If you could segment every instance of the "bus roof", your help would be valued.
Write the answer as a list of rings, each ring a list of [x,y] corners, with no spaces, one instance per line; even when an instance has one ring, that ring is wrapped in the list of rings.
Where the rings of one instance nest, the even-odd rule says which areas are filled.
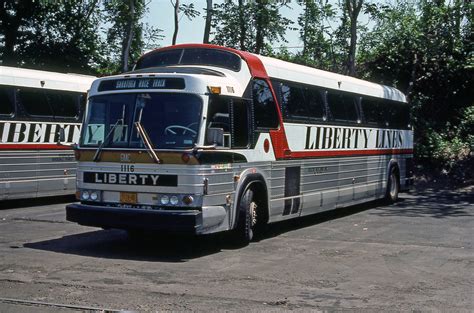
[[[288,62],[273,58],[256,55],[262,62],[266,70],[269,77],[284,80],[311,85],[319,86],[330,89],[361,94],[382,98],[385,98],[397,101],[406,102],[406,97],[402,92],[395,88],[378,84],[348,76],[334,73],[310,67]]]
[[[217,49],[232,52],[238,55],[246,62],[253,77],[266,78],[272,78],[316,86],[336,90],[361,94],[380,98],[384,98],[402,102],[406,102],[406,97],[402,92],[395,88],[344,75],[334,73],[306,66],[284,61],[274,58],[262,56],[231,48],[207,44],[180,44],[178,45],[165,47],[156,49],[148,52],[141,57],[142,58],[157,52],[175,49],[199,48],[208,49]]]
[[[54,72],[35,70],[11,67],[0,66],[0,85],[17,86],[36,88],[82,92],[86,92],[89,90],[92,83],[97,77],[78,74],[66,74]]]

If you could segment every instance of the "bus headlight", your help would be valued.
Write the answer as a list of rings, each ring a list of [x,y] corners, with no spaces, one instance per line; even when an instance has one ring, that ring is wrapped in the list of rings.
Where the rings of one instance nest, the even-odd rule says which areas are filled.
[[[172,196],[170,199],[170,203],[173,205],[177,205],[179,202],[179,200],[177,196]]]
[[[97,192],[94,191],[90,193],[90,198],[92,201],[96,201],[98,199],[98,195]]]
[[[88,200],[90,199],[90,195],[89,191],[85,190],[83,192],[82,190],[81,199],[84,200]]]
[[[164,195],[162,196],[160,201],[162,205],[166,205],[168,204],[170,200],[168,196],[166,195]]]

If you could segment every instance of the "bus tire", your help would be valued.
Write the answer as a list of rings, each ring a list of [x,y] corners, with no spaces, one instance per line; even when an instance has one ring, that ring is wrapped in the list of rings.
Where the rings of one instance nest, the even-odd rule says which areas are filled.
[[[389,203],[393,203],[397,201],[398,199],[399,192],[400,188],[399,175],[396,166],[392,166],[390,169],[388,178],[387,183],[387,187],[385,197],[386,202]]]
[[[251,242],[254,237],[254,232],[256,228],[257,224],[257,204],[254,198],[254,193],[252,189],[248,188],[243,194],[240,199],[239,204],[239,217],[237,227],[234,235],[236,240],[238,244],[247,245]]]

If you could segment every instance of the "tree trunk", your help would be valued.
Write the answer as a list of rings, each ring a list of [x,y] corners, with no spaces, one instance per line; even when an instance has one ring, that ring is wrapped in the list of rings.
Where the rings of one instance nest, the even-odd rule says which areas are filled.
[[[129,0],[129,11],[125,33],[122,44],[121,67],[123,72],[129,71],[128,70],[129,58],[132,40],[133,38],[133,32],[135,16],[135,0]]]
[[[302,54],[305,58],[306,57],[308,48],[307,38],[308,20],[308,4],[306,0],[304,3],[304,22],[302,38],[303,42],[303,47]]]
[[[345,0],[345,5],[350,21],[350,43],[348,55],[347,70],[348,75],[355,76],[355,62],[357,39],[357,22],[358,16],[362,7],[363,0]]]
[[[244,9],[244,0],[240,0],[238,1],[239,13],[239,26],[240,34],[239,38],[240,44],[240,50],[245,51],[246,51],[245,43],[246,39],[246,27],[244,15],[245,14]]]
[[[179,15],[178,17],[179,11],[179,0],[175,0],[175,3],[171,2],[173,4],[174,10],[174,31],[172,41],[172,45],[175,45],[176,43],[179,27]]]
[[[264,0],[256,0],[256,6],[257,4],[256,13],[256,28],[255,47],[255,51],[253,51],[257,54],[260,54],[263,47],[264,41],[264,33],[263,35],[264,29],[263,31],[264,25],[264,18],[263,14],[264,14],[265,5]]]
[[[207,44],[211,41],[209,41],[211,27],[212,13],[213,4],[212,6],[212,0],[207,0],[206,17],[205,28],[204,32],[203,43]]]

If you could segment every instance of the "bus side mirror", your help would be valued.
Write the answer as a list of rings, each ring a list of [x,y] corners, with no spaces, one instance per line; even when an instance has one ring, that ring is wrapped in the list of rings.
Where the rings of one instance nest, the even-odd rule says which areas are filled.
[[[65,142],[65,133],[64,128],[61,127],[57,132],[57,144],[60,145],[63,143],[61,142]]]
[[[208,128],[206,134],[206,144],[214,145],[219,146],[223,146],[224,144],[224,132],[223,128]]]

